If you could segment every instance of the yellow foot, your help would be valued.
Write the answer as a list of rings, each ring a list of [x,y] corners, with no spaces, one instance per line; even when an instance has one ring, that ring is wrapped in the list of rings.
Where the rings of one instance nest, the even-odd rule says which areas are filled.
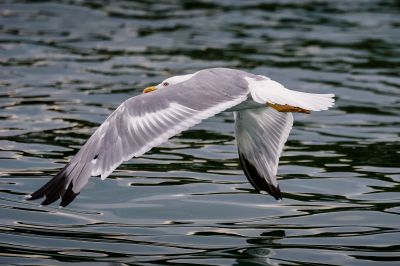
[[[302,108],[289,105],[281,105],[277,104],[267,103],[267,106],[269,106],[280,112],[291,112],[304,113],[309,114],[310,112],[310,110],[304,109]]]

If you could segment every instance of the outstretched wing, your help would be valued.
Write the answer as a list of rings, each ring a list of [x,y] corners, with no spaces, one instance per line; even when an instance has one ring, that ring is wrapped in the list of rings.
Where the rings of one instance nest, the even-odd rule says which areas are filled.
[[[235,127],[240,163],[247,178],[257,191],[263,191],[267,192],[277,199],[282,198],[276,177],[279,160],[284,144],[286,141],[293,125],[293,117],[291,113],[281,113],[269,107],[267,108],[263,108],[243,110],[235,113]]]
[[[218,73],[209,72],[196,74],[197,79],[206,78],[204,82],[194,79],[160,90],[130,98],[118,107],[95,132],[72,160],[52,179],[40,189],[28,196],[29,200],[46,197],[42,205],[50,204],[62,197],[61,206],[66,206],[73,200],[87,182],[90,177],[100,175],[103,180],[117,167],[123,162],[133,157],[137,157],[182,131],[187,129],[199,123],[203,120],[247,100],[248,88],[246,82],[224,77]]]

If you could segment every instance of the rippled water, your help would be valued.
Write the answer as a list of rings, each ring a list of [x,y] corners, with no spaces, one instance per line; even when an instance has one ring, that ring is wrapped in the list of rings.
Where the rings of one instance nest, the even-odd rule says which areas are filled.
[[[398,265],[400,256],[400,185],[400,97],[400,6],[398,1],[156,1],[122,2],[77,0],[53,2],[1,1],[0,9],[0,263],[46,265],[73,262],[97,265],[120,263],[144,265]],[[214,66],[232,67],[268,76],[295,90],[337,94],[337,105],[330,111],[296,116],[295,126],[282,156],[279,171],[284,200],[280,202],[254,191],[240,169],[234,138],[232,114],[224,113],[210,119],[139,158],[125,163],[105,181],[93,177],[81,194],[68,208],[58,209],[56,205],[41,207],[38,202],[25,202],[23,197],[43,184],[69,160],[107,115],[125,99],[140,93],[142,89],[172,75],[192,72]]]

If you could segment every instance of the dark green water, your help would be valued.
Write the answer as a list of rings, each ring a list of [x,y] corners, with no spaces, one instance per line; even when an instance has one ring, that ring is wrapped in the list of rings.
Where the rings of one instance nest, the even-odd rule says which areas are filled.
[[[74,262],[84,265],[394,265],[400,264],[400,164],[400,5],[398,1],[165,1],[111,2],[73,0],[60,2],[32,1],[0,1],[0,263],[19,265],[56,265]],[[105,181],[93,177],[81,194],[68,208],[58,209],[57,205],[41,207],[39,202],[25,202],[23,197],[43,184],[69,160],[107,115],[124,100],[140,93],[144,87],[157,83],[167,77],[217,66],[231,67],[269,76],[290,88],[305,91],[337,94],[337,104],[333,110],[298,116],[281,160],[279,173],[284,199],[281,203],[253,191],[240,168],[234,138],[232,113],[224,113],[210,119],[139,158],[123,164]]]

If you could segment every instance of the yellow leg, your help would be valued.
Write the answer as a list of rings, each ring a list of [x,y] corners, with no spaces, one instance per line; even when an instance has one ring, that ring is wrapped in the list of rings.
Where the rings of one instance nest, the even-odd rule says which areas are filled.
[[[294,112],[310,114],[310,110],[304,109],[302,108],[289,105],[281,105],[277,104],[267,103],[267,106],[269,106],[280,112]]]

